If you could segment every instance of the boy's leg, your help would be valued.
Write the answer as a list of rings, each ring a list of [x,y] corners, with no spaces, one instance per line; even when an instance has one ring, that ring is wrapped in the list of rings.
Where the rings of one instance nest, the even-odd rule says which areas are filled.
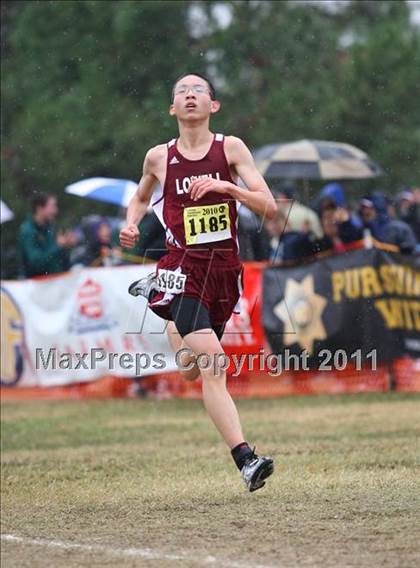
[[[214,362],[219,361],[218,356],[224,357],[224,352],[219,340],[212,329],[201,329],[188,334],[183,339],[185,343],[193,352],[196,356],[205,353],[208,357],[212,364],[208,368],[201,368],[199,371],[202,377],[202,388],[204,404],[213,422],[227,444],[232,449],[244,442],[244,438],[237,410],[235,405],[226,387],[226,371],[219,369],[215,369]]]
[[[181,295],[173,300],[171,307],[171,313],[174,320],[168,328],[168,332],[176,330],[179,334],[172,334],[171,346],[176,350],[182,344],[190,348],[194,357],[205,353],[213,363],[218,355],[225,356],[224,352],[219,340],[211,324],[208,310],[197,298]],[[210,365],[209,369],[195,367],[202,378],[202,388],[204,404],[212,420],[228,445],[231,449],[244,442],[244,439],[236,407],[226,387],[226,371],[215,372],[214,365]]]
[[[212,329],[208,328],[192,332],[184,336],[184,340],[197,356],[204,353],[208,356],[211,362],[217,361],[213,364],[201,368],[203,400],[210,417],[231,450],[232,456],[241,473],[248,488],[251,492],[261,488],[265,485],[265,479],[273,473],[274,465],[271,458],[257,456],[244,440],[239,417],[236,407],[226,387],[226,371],[218,368],[218,355],[224,356],[224,352],[217,336]]]
[[[179,297],[173,302],[172,313],[175,327],[179,334],[179,340],[175,339],[173,344],[176,348],[182,337],[182,343],[189,347],[197,360],[197,369],[202,377],[202,388],[204,404],[214,424],[231,450],[232,456],[249,490],[254,491],[264,486],[265,480],[273,471],[273,459],[257,456],[245,441],[236,407],[226,387],[226,372],[224,366],[226,356],[220,343],[218,336],[222,336],[224,326],[216,326],[212,329],[207,308],[198,300],[192,297]],[[203,360],[197,358],[201,355],[204,355]]]
[[[195,362],[197,357],[191,352],[183,352],[177,357],[183,368],[189,367],[193,362],[194,364],[191,369],[187,370],[179,369],[179,371],[186,380],[192,381],[198,378],[200,374],[198,367]],[[172,321],[168,321],[167,330],[168,340],[175,355],[179,350],[189,349],[178,332],[174,322]]]

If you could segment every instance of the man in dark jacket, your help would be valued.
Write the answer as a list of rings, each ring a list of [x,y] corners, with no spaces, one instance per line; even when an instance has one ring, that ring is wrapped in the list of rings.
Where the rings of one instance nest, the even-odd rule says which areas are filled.
[[[414,233],[418,244],[420,243],[420,189],[412,188],[414,189],[406,188],[398,194],[395,203],[396,213],[398,218],[406,223],[410,226]]]
[[[346,251],[351,243],[361,240],[363,235],[361,226],[344,206],[337,206],[337,202],[332,198],[325,197],[321,200],[320,207],[320,212],[321,224],[324,234],[322,238],[314,242],[314,252],[320,252],[328,250],[333,251],[336,253],[341,253]]]
[[[387,210],[390,220],[385,229],[384,238],[384,242],[397,245],[399,248],[401,253],[406,254],[410,254],[414,252],[416,248],[417,242],[416,236],[411,226],[403,220],[396,218],[394,204],[391,199],[387,199]]]
[[[374,192],[371,196],[367,196],[361,200],[360,209],[362,221],[364,224],[365,228],[369,229],[373,237],[382,242],[398,246],[401,253],[408,254],[413,253],[416,247],[416,238],[414,232],[408,224],[401,220],[394,218],[394,210],[392,201],[380,192]]]
[[[20,227],[18,233],[18,251],[20,258],[22,276],[31,277],[45,275],[66,271],[70,268],[69,257],[69,249],[76,243],[73,233],[68,231],[57,233],[53,223],[58,213],[57,201],[55,196],[37,191],[32,200],[32,215]]]

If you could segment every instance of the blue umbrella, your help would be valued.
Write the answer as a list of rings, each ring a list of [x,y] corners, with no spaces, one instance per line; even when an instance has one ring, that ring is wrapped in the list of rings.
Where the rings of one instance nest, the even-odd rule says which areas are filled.
[[[14,218],[14,214],[4,202],[0,200],[0,224],[11,220]]]
[[[66,193],[114,204],[122,207],[126,207],[134,194],[138,185],[130,180],[98,177],[84,180],[68,185],[65,189]]]

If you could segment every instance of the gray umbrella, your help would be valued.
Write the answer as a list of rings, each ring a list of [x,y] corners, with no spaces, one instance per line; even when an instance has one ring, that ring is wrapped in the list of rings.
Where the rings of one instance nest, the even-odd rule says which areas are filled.
[[[257,149],[253,154],[258,168],[265,178],[309,179],[344,180],[373,178],[383,174],[382,169],[365,153],[354,146],[345,143],[311,140],[301,140],[295,142],[280,144],[270,144]]]

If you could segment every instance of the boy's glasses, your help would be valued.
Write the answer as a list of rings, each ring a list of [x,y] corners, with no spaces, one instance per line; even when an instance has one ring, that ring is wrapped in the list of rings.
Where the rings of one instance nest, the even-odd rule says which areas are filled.
[[[174,92],[175,95],[182,94],[187,94],[190,90],[194,93],[200,94],[207,93],[209,94],[209,90],[203,85],[199,84],[190,86],[184,85],[179,85]]]

